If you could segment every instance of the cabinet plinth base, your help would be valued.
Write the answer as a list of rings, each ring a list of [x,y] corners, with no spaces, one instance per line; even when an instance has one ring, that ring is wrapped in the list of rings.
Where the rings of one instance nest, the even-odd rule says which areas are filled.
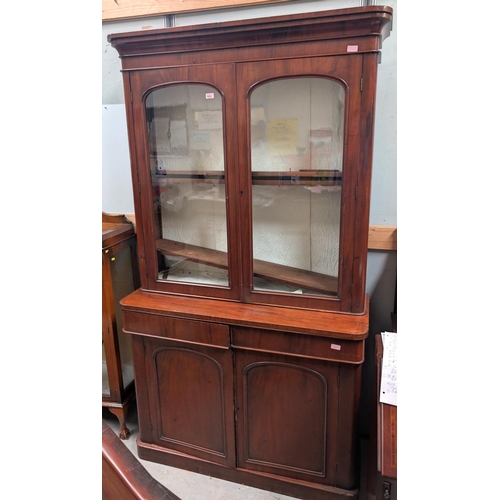
[[[290,479],[283,477],[236,468],[231,468],[204,460],[185,454],[166,449],[162,447],[142,442],[139,436],[137,442],[138,456],[142,459],[185,470],[265,490],[298,498],[310,500],[358,500],[358,489],[348,490]]]

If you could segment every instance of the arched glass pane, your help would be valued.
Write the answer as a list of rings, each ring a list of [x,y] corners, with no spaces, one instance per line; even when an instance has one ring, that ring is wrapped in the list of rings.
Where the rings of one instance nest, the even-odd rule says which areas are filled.
[[[252,92],[250,100],[252,121],[251,136],[253,257],[253,290],[266,290],[297,294],[337,296],[338,286],[342,170],[343,159],[345,90],[343,86],[332,79],[302,77],[276,80],[259,86]]]
[[[153,196],[158,256],[158,280],[228,286],[228,273],[225,181],[222,106],[222,98],[219,92],[211,86],[196,84],[172,85],[158,89],[149,94],[146,100],[146,109],[149,143],[150,166]]]

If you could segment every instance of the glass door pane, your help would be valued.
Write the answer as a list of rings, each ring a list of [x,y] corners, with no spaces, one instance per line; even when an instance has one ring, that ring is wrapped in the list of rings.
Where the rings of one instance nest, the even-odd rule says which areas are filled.
[[[253,289],[297,294],[337,296],[338,288],[341,199],[344,134],[345,91],[343,86],[335,80],[321,77],[296,77],[270,81],[256,88],[250,96],[251,114],[252,223],[253,251]]]
[[[222,98],[219,92],[211,86],[198,84],[174,84],[150,92],[146,100],[146,108],[149,143],[150,165],[154,207],[158,262],[158,280],[163,281],[229,286],[228,267],[226,213],[226,190],[223,130]]]

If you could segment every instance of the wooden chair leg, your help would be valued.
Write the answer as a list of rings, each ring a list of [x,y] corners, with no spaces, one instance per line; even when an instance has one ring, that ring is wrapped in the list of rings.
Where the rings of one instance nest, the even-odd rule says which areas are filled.
[[[126,425],[126,416],[128,407],[119,408],[113,407],[109,407],[109,411],[113,414],[118,418],[120,424],[120,428],[119,437],[123,440],[128,439],[130,435],[130,432]]]

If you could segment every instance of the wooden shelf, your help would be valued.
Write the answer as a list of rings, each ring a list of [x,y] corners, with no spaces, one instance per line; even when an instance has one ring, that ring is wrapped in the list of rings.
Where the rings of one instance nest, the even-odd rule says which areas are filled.
[[[215,250],[166,239],[157,239],[156,244],[157,250],[163,254],[182,257],[191,261],[209,265],[219,268],[227,269],[228,263],[227,253]]]
[[[317,292],[331,294],[337,293],[338,287],[338,278],[310,271],[254,259],[254,275],[261,278],[268,279],[281,283],[298,287]],[[163,254],[168,255],[179,256],[191,261],[209,265],[219,268],[227,269],[228,264],[227,253],[206,248],[165,239],[157,239],[156,244],[157,250]]]
[[[252,172],[252,185],[288,185],[321,186],[334,186],[341,185],[342,179],[342,173],[337,170],[303,170],[299,171],[288,171]],[[198,171],[190,170],[188,171],[159,171],[154,175],[154,179],[160,187],[170,183],[225,183],[225,175],[223,171]]]
[[[224,171],[200,171],[190,170],[188,171],[159,171],[154,174],[154,180],[159,181],[160,185],[171,183],[210,183],[223,184],[225,181],[225,175]]]
[[[276,172],[252,172],[252,185],[295,185],[332,186],[341,185],[342,177],[342,173],[337,170],[300,170],[302,171]]]

